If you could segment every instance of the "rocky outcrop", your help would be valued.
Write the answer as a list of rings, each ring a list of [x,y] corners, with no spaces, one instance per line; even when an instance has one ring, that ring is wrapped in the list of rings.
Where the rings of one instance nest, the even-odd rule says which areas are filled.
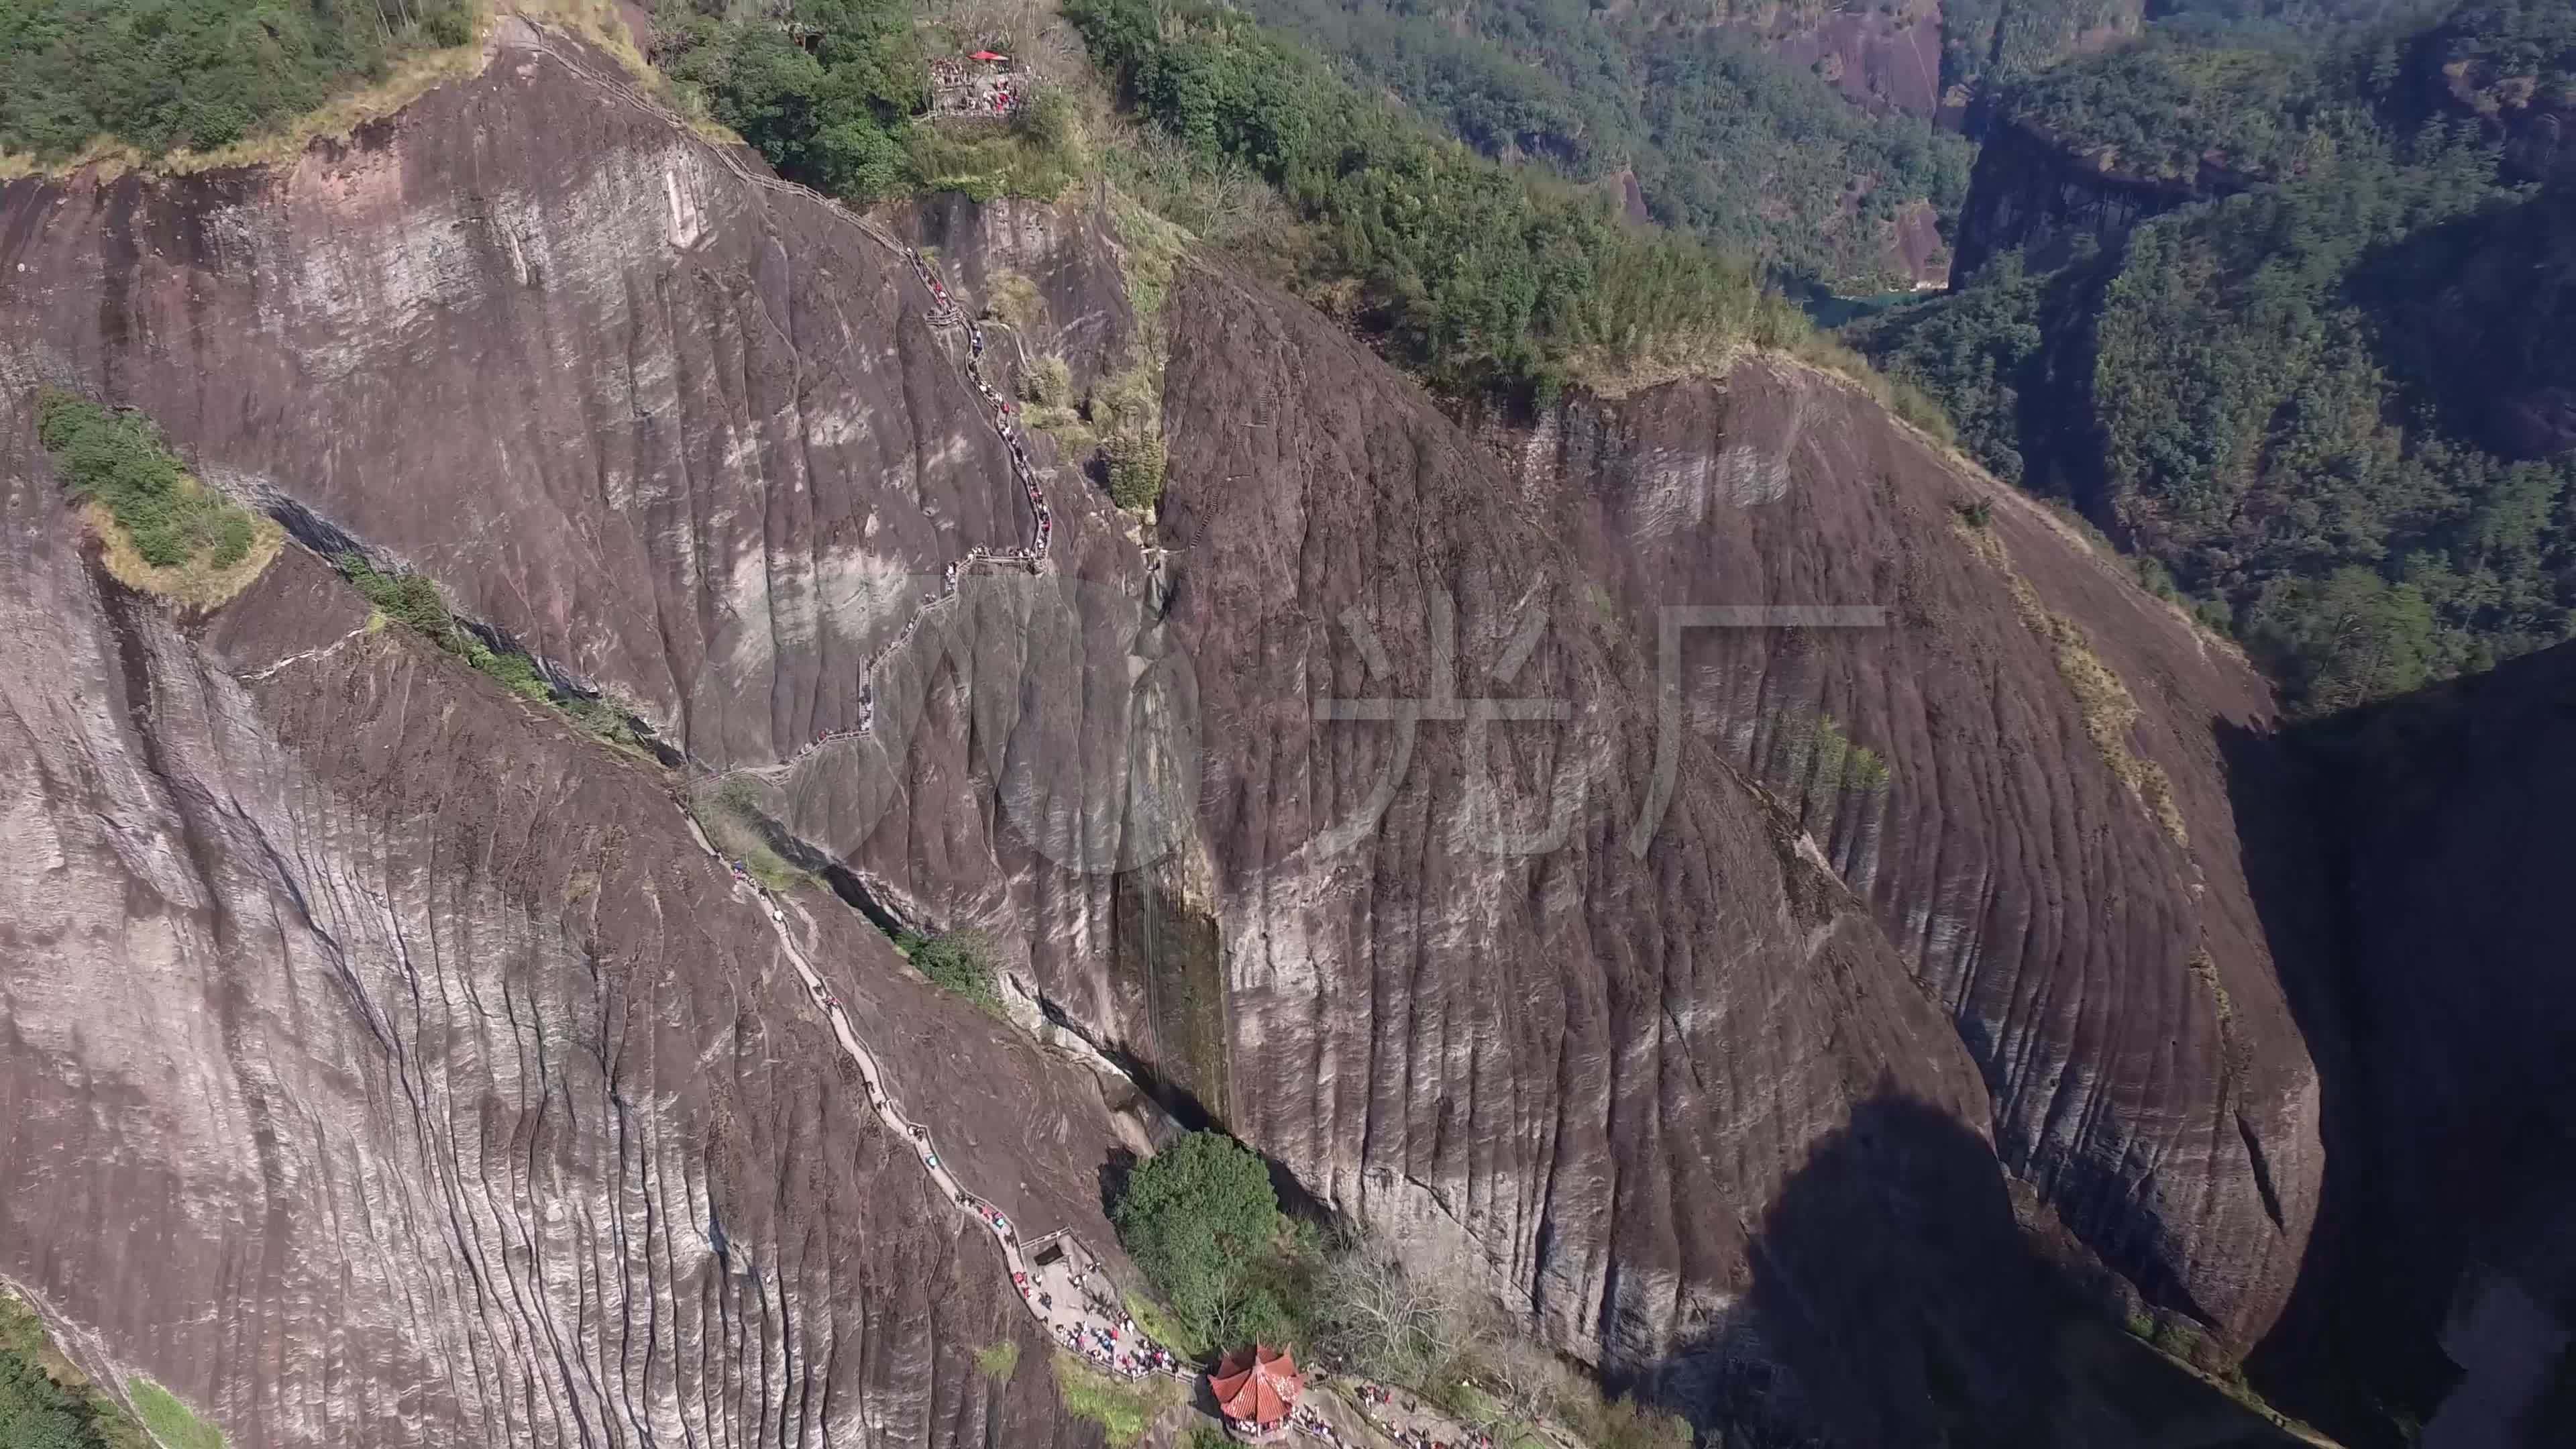
[[[1931,119],[1944,107],[1941,68],[1942,13],[1937,0],[1911,0],[1895,7],[1829,8],[1806,24],[1764,31],[1763,46],[1786,63],[1815,70],[1855,104],[1876,113],[1901,113]]]
[[[2008,120],[1996,123],[1980,149],[1956,231],[1957,243],[1953,277],[1969,279],[1999,253],[2019,248],[2034,271],[2062,266],[2085,243],[2113,252],[2139,223],[2227,188],[2223,178],[2206,178],[2208,188],[2128,175],[2075,156],[2050,139]]]
[[[1551,415],[1519,448],[1523,483],[1581,495],[1595,578],[1639,620],[1750,606],[1883,606],[1885,621],[1865,627],[1691,627],[1673,646],[1690,730],[1789,809],[1948,1014],[1991,1089],[1997,1150],[2076,1236],[2146,1293],[2244,1345],[2269,1326],[2297,1270],[2322,1170],[2315,1074],[2282,994],[2246,878],[2214,728],[2256,730],[2270,718],[2269,690],[2244,661],[2147,596],[2047,510],[1947,459],[1845,383],[1802,367],[1740,365],[1722,385],[1674,384],[1619,401],[1581,400]]]

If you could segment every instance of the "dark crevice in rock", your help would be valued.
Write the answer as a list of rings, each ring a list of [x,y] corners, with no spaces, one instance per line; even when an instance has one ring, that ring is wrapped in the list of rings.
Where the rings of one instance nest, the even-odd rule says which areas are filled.
[[[1153,1060],[1136,1054],[1125,1043],[1099,1035],[1052,997],[1037,993],[1035,999],[1046,1021],[1085,1042],[1125,1074],[1185,1130],[1204,1130],[1219,1125],[1216,1118],[1194,1092],[1172,1080]]]
[[[1188,902],[1168,866],[1126,872],[1118,877],[1113,914],[1113,973],[1142,991],[1155,1059],[1137,1079],[1162,1084],[1153,1094],[1182,1121],[1222,1121],[1227,1115],[1228,1028],[1220,926],[1211,915]]]
[[[2277,1228],[2285,1226],[2283,1210],[2273,1182],[2268,1162],[2254,1125],[2241,1111],[2235,1115],[2236,1124],[2250,1159],[2257,1189],[2264,1207]]]
[[[662,740],[650,722],[618,706],[589,681],[527,645],[508,630],[450,609],[454,622],[495,652],[525,657],[541,680],[558,695],[612,709],[626,732],[666,768],[679,768],[691,762],[683,752]],[[385,574],[403,571],[406,566],[392,553],[372,546],[271,484],[243,481],[228,488],[271,517],[296,541],[326,560],[335,562],[352,554]]]

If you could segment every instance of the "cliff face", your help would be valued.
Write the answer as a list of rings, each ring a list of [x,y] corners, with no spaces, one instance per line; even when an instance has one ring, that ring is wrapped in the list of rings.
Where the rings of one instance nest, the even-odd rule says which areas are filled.
[[[957,1370],[962,1350],[1022,1331],[996,1270],[855,1111],[761,921],[688,840],[659,783],[366,623],[306,557],[190,630],[120,601],[83,568],[22,409],[38,377],[149,409],[209,479],[435,577],[459,607],[650,719],[700,776],[724,774],[906,922],[988,931],[1015,977],[1068,1022],[1279,1159],[1309,1191],[1618,1376],[1687,1388],[1770,1362],[1853,1444],[2028,1427],[2061,1407],[2060,1369],[2004,1329],[2057,1321],[2047,1265],[1968,1291],[2013,1232],[1995,1146],[2094,1255],[2234,1336],[2267,1322],[2305,1229],[2315,1171],[2306,1074],[2244,914],[2208,722],[2260,718],[2252,680],[2007,497],[1981,527],[1951,521],[1962,478],[1851,395],[1780,367],[1567,413],[1529,447],[1499,454],[1304,307],[1190,262],[1140,319],[1118,274],[1145,256],[1086,207],[931,210],[909,222],[976,293],[1028,277],[1047,320],[991,333],[990,373],[1059,349],[1084,377],[1159,352],[1171,479],[1153,548],[1036,436],[1053,535],[1043,570],[972,570],[953,604],[911,625],[952,559],[1029,542],[1036,522],[944,332],[898,257],[813,199],[779,190],[598,84],[596,59],[511,28],[487,71],[288,169],[181,181],[19,182],[0,195],[0,324],[14,508],[12,720],[46,783],[14,807],[48,849],[15,857],[12,919],[63,923],[6,954],[22,1144],[91,1186],[10,1192],[12,1272],[255,1443],[618,1440],[721,1420],[744,1443],[865,1431],[884,1443],[1046,1443],[1062,1433],[1033,1364],[1004,1389]],[[949,1149],[1025,1223],[1105,1237],[1090,1176],[1120,1140],[1096,1088],[908,981],[854,912],[807,920]],[[1745,602],[1887,608],[1886,629],[1689,636],[1663,671],[1660,608]],[[141,1000],[112,1032],[45,961],[58,940]],[[1877,1237],[1893,1279],[1799,1229],[1810,1220]],[[102,1172],[141,1173],[152,1211],[89,1210]],[[1841,1346],[1866,1329],[1905,1367],[1857,1378]],[[143,1222],[149,1253],[100,1240],[98,1215]]]
[[[1875,604],[1889,611],[1880,627],[1701,628],[1676,643],[1684,718],[1710,748],[1781,801],[1870,910],[1922,988],[1941,1003],[1991,1089],[1997,1150],[2075,1235],[2155,1300],[2247,1342],[2270,1323],[2297,1268],[2321,1173],[2315,1075],[2283,997],[2246,881],[2214,729],[2258,729],[2270,716],[2269,691],[2241,658],[2201,637],[2041,508],[1947,461],[1844,385],[1795,366],[1740,366],[1723,385],[1674,384],[1618,402],[1585,401],[1555,414],[1521,447],[1521,477],[1580,494],[1601,582],[1641,618],[1690,606]]]
[[[2009,122],[1996,125],[1981,147],[1957,228],[1957,254],[1952,276],[1970,278],[1999,253],[2021,247],[2034,271],[2065,264],[2079,244],[2087,240],[2113,251],[2137,224],[2214,192],[2107,171],[2070,154],[2045,137]]]
[[[1043,1353],[992,1252],[864,1107],[758,907],[696,845],[658,782],[396,629],[379,630],[329,570],[293,551],[215,618],[184,628],[89,565],[14,397],[0,415],[9,587],[0,593],[0,735],[21,765],[9,795],[0,1105],[11,1172],[0,1202],[0,1267],[81,1328],[104,1368],[147,1372],[201,1406],[243,1446],[806,1442],[822,1428],[878,1444],[1076,1443],[1040,1371],[997,1385],[976,1371],[973,1349],[1007,1339]],[[1100,1231],[1090,1175],[1116,1138],[1089,1076],[1008,1044],[969,1010],[902,976],[883,941],[837,912],[798,924],[846,996],[883,1022],[897,1087],[1025,1224]]]
[[[1764,47],[1790,64],[1813,68],[1853,103],[1873,112],[1896,112],[1930,118],[1941,112],[1945,104],[1941,72],[1942,12],[1937,0],[1912,0],[1899,6],[1825,10],[1803,24],[1764,26]]]
[[[1064,1418],[997,1256],[866,1110],[761,912],[693,842],[664,784],[367,613],[316,560],[292,551],[217,616],[183,627],[88,566],[25,404],[42,378],[149,407],[211,478],[423,566],[472,612],[631,695],[696,750],[762,754],[854,688],[811,603],[828,586],[854,631],[878,622],[871,593],[947,531],[1014,508],[1006,471],[968,468],[980,423],[952,367],[900,339],[926,336],[883,263],[821,247],[792,294],[785,237],[757,221],[763,196],[662,127],[506,48],[486,74],[291,170],[175,182],[11,186],[0,211],[0,479],[7,505],[0,725],[16,758],[0,969],[0,1107],[12,1169],[0,1201],[0,1267],[74,1324],[101,1367],[147,1372],[206,1409],[241,1445],[797,1443],[1086,1444],[1097,1432]],[[881,936],[838,905],[791,923],[870,1027],[897,1094],[963,1171],[1031,1232],[1069,1225],[1103,1246],[1096,1171],[1124,1143],[1094,1082],[904,973]],[[763,538],[880,537],[873,569],[763,567]],[[780,418],[858,370],[882,411],[784,434]],[[686,669],[712,656],[795,673],[747,694]],[[1003,1340],[1024,1346],[1019,1376],[997,1385],[971,1355]]]
[[[461,612],[488,621],[575,677],[605,682],[695,759],[717,767],[775,762],[822,730],[855,725],[860,663],[907,619],[920,584],[975,542],[1014,542],[1029,530],[1002,446],[931,332],[911,276],[844,220],[736,176],[718,153],[574,73],[615,74],[603,58],[508,48],[476,82],[441,90],[343,148],[317,147],[291,169],[147,184],[139,176],[58,190],[23,180],[7,190],[8,326],[31,366],[147,409],[226,482],[257,498],[285,497],[350,537],[439,579]],[[1084,286],[1041,215],[980,228],[975,255],[1066,291]],[[1062,306],[1078,358],[1124,332],[1123,306]]]

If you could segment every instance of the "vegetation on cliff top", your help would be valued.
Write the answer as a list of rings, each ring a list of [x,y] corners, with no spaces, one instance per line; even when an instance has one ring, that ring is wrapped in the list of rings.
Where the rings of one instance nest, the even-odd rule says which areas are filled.
[[[1078,0],[1067,9],[1097,63],[1146,119],[1209,163],[1243,165],[1276,188],[1303,230],[1275,248],[1295,284],[1439,389],[1460,394],[1491,392],[1545,401],[1578,376],[1605,376],[1657,362],[1715,363],[1744,342],[1797,343],[1808,331],[1790,306],[1763,289],[1753,266],[1677,236],[1626,226],[1599,196],[1517,173],[1431,134],[1402,110],[1341,80],[1312,54],[1266,33],[1241,14],[1209,6],[1136,0]]]
[[[665,0],[656,13],[653,61],[697,106],[761,153],[781,175],[856,204],[936,189],[957,191],[981,201],[1007,194],[1052,198],[1079,176],[1082,149],[1071,101],[1060,84],[1040,84],[1005,125],[944,121],[930,116],[929,52],[935,47],[956,54],[983,42],[924,21],[902,0],[794,0],[749,12],[724,0]]]
[[[153,153],[184,147],[201,151],[230,145],[289,118],[315,109],[354,86],[380,79],[410,51],[463,44],[473,35],[473,0],[114,0],[0,0],[0,151],[24,151],[48,161],[72,157],[103,137]]]
[[[709,114],[757,150],[784,176],[835,195],[859,201],[895,194],[910,184],[903,132],[928,99],[925,62],[908,7],[893,0],[798,0],[789,13],[792,23],[816,32],[812,51],[767,15],[727,19],[735,8],[714,0],[687,5],[673,0],[656,12],[653,60],[670,79],[701,97]]]
[[[1926,202],[1944,215],[1965,196],[1972,145],[1918,117],[1863,112],[1818,75],[1762,53],[1751,25],[1818,20],[1830,5],[1721,1],[1713,5],[1602,8],[1585,0],[1510,0],[1453,10],[1410,0],[1249,0],[1251,13],[1315,46],[1370,88],[1387,89],[1488,156],[1526,159],[1575,183],[1616,185],[1626,171],[1653,217],[1792,276],[1860,290],[1912,284],[1889,265],[1893,217],[1908,203]]]

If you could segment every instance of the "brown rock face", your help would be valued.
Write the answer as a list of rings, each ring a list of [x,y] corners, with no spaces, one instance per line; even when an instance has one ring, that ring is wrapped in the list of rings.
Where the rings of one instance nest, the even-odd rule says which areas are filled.
[[[1613,1365],[1651,1362],[1724,1317],[1743,1284],[1749,1209],[1772,1198],[1816,1137],[1882,1089],[1972,1114],[1983,1095],[1929,1002],[1907,983],[1885,943],[1784,821],[1697,743],[1656,737],[1648,650],[1617,611],[1599,608],[1563,493],[1516,490],[1493,457],[1306,312],[1218,278],[1198,278],[1175,299],[1167,399],[1176,480],[1160,533],[1173,554],[1166,619],[1197,670],[1209,761],[1198,799],[1206,910],[1219,922],[1230,1033],[1221,1071],[1231,1116],[1322,1196],[1526,1304],[1560,1344]],[[1418,725],[1323,718],[1335,699],[1424,700]],[[1469,705],[1508,698],[1558,702],[1564,719],[1515,722]]]
[[[2278,1312],[2304,1245],[2320,1172],[2315,1075],[2282,994],[2247,884],[2213,727],[2248,730],[2269,718],[2268,691],[2243,661],[2201,638],[2035,504],[1950,464],[1848,387],[1804,368],[1742,365],[1723,385],[1671,385],[1619,403],[1582,402],[1553,415],[1520,449],[1524,485],[1579,491],[1595,578],[1641,616],[1686,606],[1874,604],[1890,611],[1885,628],[1696,629],[1676,642],[1684,715],[1712,750],[1778,797],[1872,911],[1923,987],[1944,1005],[1992,1092],[1997,1150],[2084,1243],[2148,1294],[2248,1343]]]
[[[287,170],[186,181],[14,185],[0,196],[0,400],[12,514],[8,723],[36,770],[5,902],[15,1147],[60,1175],[7,1194],[9,1270],[256,1444],[641,1441],[812,1442],[825,1418],[892,1443],[1044,1444],[1065,1433],[1034,1372],[997,1389],[959,1368],[964,1350],[1018,1331],[1000,1280],[846,1102],[764,928],[685,837],[660,784],[365,622],[308,557],[190,631],[108,594],[80,564],[22,406],[40,377],[148,408],[210,480],[436,577],[459,608],[634,707],[702,771],[729,771],[899,919],[995,935],[1013,975],[1069,1023],[1273,1155],[1313,1194],[1586,1358],[1715,1417],[1768,1364],[1772,1401],[1861,1444],[2033,1438],[2075,1395],[2044,1331],[2066,1312],[2056,1267],[2023,1256],[1995,1146],[2093,1254],[2234,1336],[2267,1323],[2304,1234],[2316,1170],[2307,1073],[2252,931],[2209,727],[2262,714],[2252,678],[2007,498],[1982,528],[1953,520],[1962,479],[1854,396],[1772,364],[1567,414],[1498,451],[1299,304],[1192,264],[1142,320],[1114,289],[1118,238],[1081,207],[929,211],[914,222],[965,286],[1029,277],[1047,321],[993,337],[991,371],[1048,347],[1097,374],[1144,328],[1163,347],[1171,480],[1152,548],[1038,438],[1054,526],[1043,573],[977,572],[929,625],[903,632],[948,560],[1031,536],[1005,453],[900,261],[820,203],[766,186],[511,31],[486,73]],[[1115,1143],[1095,1086],[909,984],[855,915],[816,908],[812,923],[952,1153],[1029,1225],[1098,1224],[1090,1176]],[[1661,608],[1742,603],[1884,607],[1888,628],[1686,636],[1663,668]],[[139,998],[128,1017],[58,989],[57,950]]]
[[[924,335],[881,260],[847,272],[848,250],[793,272],[753,190],[650,122],[505,51],[487,74],[292,172],[97,188],[14,185],[0,204],[0,473],[8,557],[0,600],[0,734],[19,761],[0,904],[0,1112],[11,1169],[0,1197],[0,1264],[99,1344],[102,1368],[148,1372],[200,1405],[242,1445],[814,1443],[1083,1444],[1097,1432],[1063,1417],[998,1258],[866,1111],[759,911],[692,842],[662,783],[367,613],[316,561],[293,551],[215,618],[183,628],[87,567],[25,406],[39,377],[149,407],[215,481],[296,505],[441,579],[461,606],[618,685],[696,749],[764,754],[856,687],[814,605],[828,586],[848,628],[880,624],[869,590],[1017,501],[952,366],[898,339]],[[818,907],[800,927],[948,1157],[1032,1232],[1067,1225],[1104,1244],[1095,1172],[1118,1144],[1096,1084],[910,977],[855,913]],[[711,656],[793,672],[744,695],[689,672]],[[991,1383],[972,1351],[1023,1340],[1020,1375]],[[882,539],[866,564],[833,568],[816,537]],[[876,412],[799,413],[800,398],[851,399],[860,373]],[[805,566],[764,557],[767,540],[795,540]]]
[[[1765,39],[1766,48],[1790,64],[1816,68],[1853,103],[1874,112],[1900,112],[1930,119],[1942,108],[1943,87],[1941,70],[1942,18],[1937,0],[1921,0],[1901,6],[1827,10],[1810,24]]]
[[[1952,275],[1963,279],[1973,275],[1998,254],[2020,247],[2035,271],[2057,267],[2069,259],[2078,243],[2087,240],[2113,251],[2139,223],[2194,201],[2241,188],[2226,178],[2210,176],[2193,186],[2109,172],[2069,154],[2052,140],[2007,121],[1993,127],[1980,150],[1957,228],[1957,256]]]
[[[1017,543],[1030,529],[1001,445],[930,331],[913,279],[843,219],[738,179],[714,150],[584,83],[548,54],[510,47],[474,83],[441,90],[342,149],[318,146],[289,171],[59,189],[21,181],[6,191],[8,272],[0,296],[25,372],[77,380],[150,411],[224,480],[257,497],[283,496],[351,537],[440,578],[457,604],[578,677],[606,681],[693,757],[718,765],[773,762],[823,730],[855,725],[860,664],[907,619],[921,583],[974,543]],[[1044,225],[997,221],[978,232],[995,258],[1062,290],[1082,281],[1047,265]],[[1092,305],[1068,345],[1079,358],[1125,329],[1124,308]]]
[[[809,1442],[827,1421],[921,1444],[1080,1443],[1039,1372],[999,1386],[976,1371],[972,1350],[1007,1338],[1043,1350],[981,1234],[970,1231],[848,1085],[762,914],[694,844],[659,783],[398,630],[373,631],[351,593],[310,557],[291,552],[218,617],[187,630],[90,569],[15,401],[0,412],[9,587],[0,591],[0,737],[22,765],[9,796],[0,1104],[11,1171],[0,1205],[1,1266],[104,1344],[105,1368],[150,1373],[201,1406],[242,1445]],[[1089,1077],[1004,1043],[970,1011],[899,974],[883,941],[836,910],[807,927],[847,998],[868,1008],[901,1090],[1026,1224],[1100,1231],[1090,1175],[1114,1139]]]

